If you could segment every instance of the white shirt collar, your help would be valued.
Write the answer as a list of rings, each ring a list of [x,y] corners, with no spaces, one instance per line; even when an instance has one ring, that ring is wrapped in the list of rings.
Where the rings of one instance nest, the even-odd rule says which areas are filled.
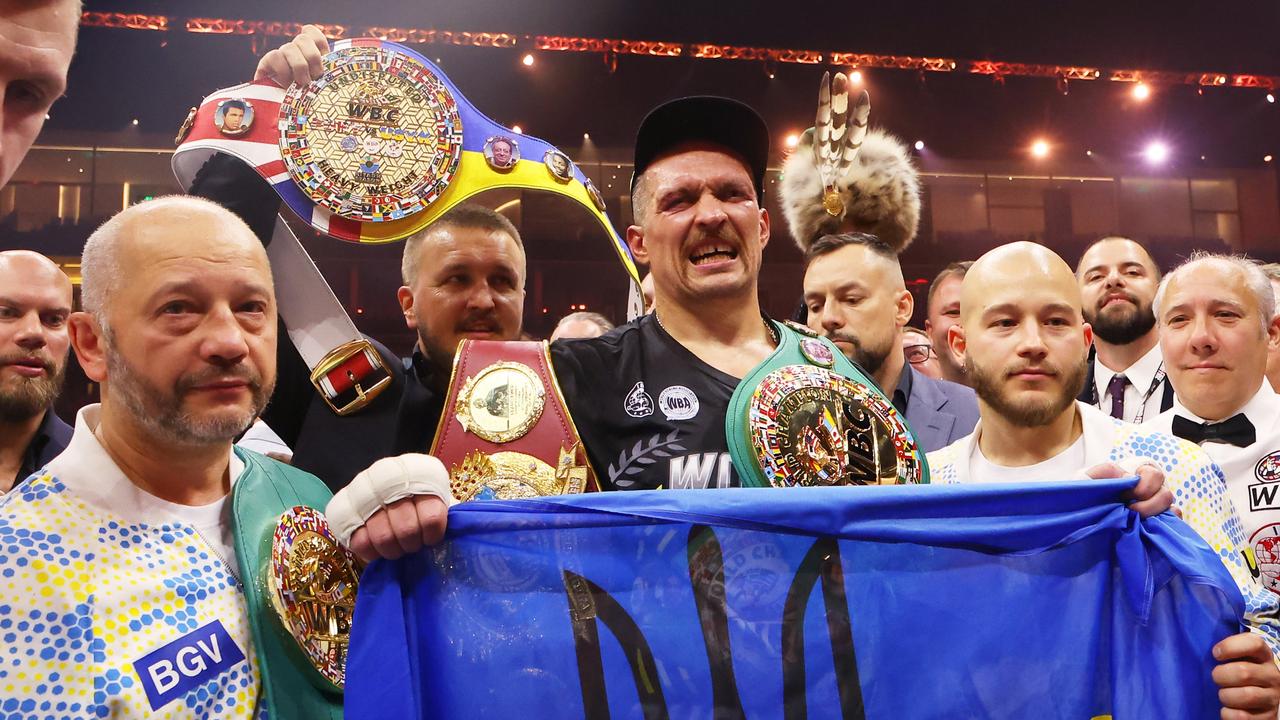
[[[1261,381],[1259,388],[1251,398],[1240,408],[1234,412],[1228,413],[1223,420],[1229,419],[1235,415],[1243,413],[1257,429],[1262,430],[1271,428],[1280,425],[1280,395],[1277,395],[1265,377]],[[1173,407],[1171,409],[1175,414],[1196,422],[1205,423],[1211,422],[1204,419],[1187,409],[1181,402],[1180,398],[1175,395]]]
[[[1141,396],[1145,396],[1151,388],[1157,373],[1162,368],[1163,359],[1158,342],[1145,354],[1127,368],[1118,373],[1108,368],[1095,355],[1095,379],[1098,390],[1099,398],[1105,393],[1107,387],[1115,375],[1120,374],[1124,375]]]
[[[1078,477],[1083,478],[1085,469],[1108,460],[1115,441],[1116,427],[1129,425],[1114,419],[1087,403],[1076,401],[1075,405],[1082,422],[1085,464],[1079,471]],[[977,442],[982,429],[982,422],[980,418],[972,433],[956,442],[960,444],[961,450],[956,467],[957,482],[971,482],[970,461],[977,450]]]
[[[67,448],[49,463],[48,471],[74,494],[94,507],[128,522],[159,524],[178,521],[209,527],[217,526],[227,496],[205,506],[188,506],[169,502],[142,490],[129,479],[102,446],[95,433],[100,421],[100,404],[91,404],[82,408],[77,414],[73,436]],[[245,465],[231,450],[229,474],[232,485],[244,471]]]

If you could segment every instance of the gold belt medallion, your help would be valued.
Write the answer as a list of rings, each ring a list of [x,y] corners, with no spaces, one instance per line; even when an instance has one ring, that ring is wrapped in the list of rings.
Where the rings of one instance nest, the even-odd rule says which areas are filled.
[[[340,688],[344,685],[346,659],[359,575],[359,561],[338,543],[322,513],[310,507],[296,506],[281,515],[274,534],[267,583],[272,606],[284,627],[297,642],[304,654],[320,674]]]
[[[525,364],[510,362],[497,362],[484,368],[466,381],[458,397],[456,417],[463,429],[488,441],[500,444],[516,440],[526,435],[542,415],[546,391],[536,373]]]

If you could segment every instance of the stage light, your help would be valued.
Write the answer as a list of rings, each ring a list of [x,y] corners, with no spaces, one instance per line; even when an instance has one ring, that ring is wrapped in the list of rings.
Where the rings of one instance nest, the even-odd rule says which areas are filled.
[[[132,121],[132,125],[136,127],[137,126],[139,125],[139,119],[135,118]]]
[[[1264,155],[1263,161],[1266,163],[1271,163],[1273,160],[1273,156],[1269,154],[1265,156]]]
[[[1160,141],[1153,141],[1145,147],[1143,154],[1147,161],[1152,164],[1162,164],[1168,159],[1170,152],[1168,146]]]
[[[797,147],[799,142],[799,136],[795,133],[791,133],[786,136],[784,141],[785,147],[789,149],[793,149]]]
[[[526,53],[523,57],[521,62],[527,67],[530,67],[534,65],[534,56],[530,53]]]
[[[521,126],[517,124],[512,126],[512,131],[518,134],[523,134],[523,131]]]
[[[854,85],[861,85],[863,82],[863,73],[859,70],[852,70],[848,77],[850,83]]]
[[[1086,156],[1092,157],[1093,153],[1092,154],[1092,150],[1086,150]]]
[[[923,151],[925,147],[925,143],[921,140],[917,140],[914,144],[915,150],[919,151]]]
[[[1151,91],[1150,87],[1146,83],[1140,82],[1133,87],[1132,95],[1135,100],[1144,101],[1150,97]]]
[[[1033,157],[1040,159],[1046,158],[1050,152],[1050,145],[1045,139],[1036,139],[1031,146],[1030,151]]]
[[[590,137],[589,133],[584,132],[583,135],[583,140],[586,141],[590,141]]]
[[[1275,102],[1275,95],[1272,93],[1267,93],[1266,98],[1267,102],[1270,103],[1274,104]]]

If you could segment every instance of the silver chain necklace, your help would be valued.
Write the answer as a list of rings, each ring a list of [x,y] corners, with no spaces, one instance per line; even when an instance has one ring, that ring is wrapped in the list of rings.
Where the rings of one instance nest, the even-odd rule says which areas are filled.
[[[780,337],[776,328],[767,320],[762,317],[762,322],[769,332],[772,342],[775,347],[780,344]],[[651,313],[657,323],[667,335],[674,339],[670,332],[663,323],[656,309]]]

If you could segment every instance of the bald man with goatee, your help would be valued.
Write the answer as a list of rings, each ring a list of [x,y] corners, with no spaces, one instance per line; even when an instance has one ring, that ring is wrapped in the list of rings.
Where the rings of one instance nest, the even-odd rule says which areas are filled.
[[[55,414],[53,405],[62,387],[70,345],[67,322],[72,309],[72,284],[58,266],[47,257],[31,250],[0,251],[0,496],[45,465],[65,448],[72,435],[71,428]]]
[[[985,254],[968,271],[961,290],[961,324],[950,331],[951,349],[963,362],[979,398],[980,420],[972,435],[928,456],[933,483],[1024,482],[1113,477],[1137,473],[1143,483],[1162,470],[1165,486],[1185,512],[1189,523],[1219,555],[1246,597],[1248,631],[1223,640],[1212,649],[1219,664],[1214,673],[1225,709],[1254,712],[1256,697],[1280,681],[1273,655],[1280,647],[1276,596],[1266,591],[1248,570],[1242,525],[1228,498],[1224,475],[1199,447],[1182,440],[1112,418],[1092,406],[1076,400],[1084,380],[1092,329],[1083,319],[1080,294],[1073,272],[1061,258],[1043,246],[1024,242],[1002,246]],[[1277,713],[1275,698],[1266,702],[1271,718]],[[1225,713],[1222,717],[1256,717]]]

